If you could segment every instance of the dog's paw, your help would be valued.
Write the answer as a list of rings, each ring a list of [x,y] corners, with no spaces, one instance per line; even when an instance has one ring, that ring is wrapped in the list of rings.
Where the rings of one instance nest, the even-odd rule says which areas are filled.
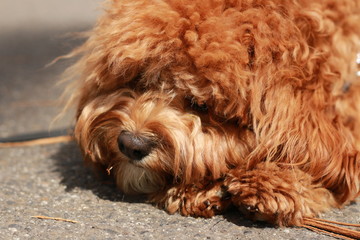
[[[288,226],[301,225],[304,217],[312,217],[334,204],[334,201],[330,192],[320,186],[313,184],[310,176],[298,170],[281,169],[276,167],[262,166],[253,170],[247,170],[236,169],[232,171],[224,182],[228,192],[232,195],[232,203],[243,213],[249,218],[258,221],[264,221],[276,224],[280,226]]]
[[[232,196],[232,203],[248,218],[258,221],[264,221],[281,225],[292,225],[296,218],[297,212],[297,208],[296,196],[290,191],[288,192],[284,189],[279,188],[279,186],[273,185],[272,179],[263,179],[259,176],[252,176],[248,174],[238,178],[232,178],[225,182],[228,187],[228,191]]]
[[[220,183],[214,184],[213,183],[203,189],[202,186],[190,186],[183,195],[179,210],[182,215],[189,216],[187,215],[198,217],[211,217],[217,214],[224,212],[229,205],[231,201],[230,195],[222,188]]]
[[[203,217],[208,218],[220,213],[224,212],[231,203],[231,198],[229,194],[224,190],[222,186],[222,182],[212,182],[205,184],[201,183],[192,185],[182,186],[181,187],[177,186],[172,188],[167,191],[165,199],[164,198],[162,206],[170,213],[178,212],[184,216]]]

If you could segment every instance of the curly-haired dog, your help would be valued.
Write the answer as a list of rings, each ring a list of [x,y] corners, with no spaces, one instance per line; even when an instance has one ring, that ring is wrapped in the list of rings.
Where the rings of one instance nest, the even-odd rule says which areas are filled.
[[[147,193],[152,202],[171,213],[178,212],[184,215],[209,217],[226,210],[232,204],[254,220],[264,220],[280,225],[302,225],[304,217],[312,217],[332,207],[340,207],[356,198],[360,191],[360,82],[356,58],[360,48],[360,1],[351,0],[142,0],[109,0],[105,12],[88,36],[88,40],[70,55],[81,55],[80,60],[69,70],[77,75],[76,88],[70,101],[78,104],[75,136],[82,149],[85,159],[107,171],[114,177],[119,188],[126,193]]]

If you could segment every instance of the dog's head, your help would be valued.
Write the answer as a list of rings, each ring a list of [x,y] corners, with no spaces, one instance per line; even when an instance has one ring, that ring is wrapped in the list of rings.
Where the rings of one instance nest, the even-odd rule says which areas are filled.
[[[249,152],[252,141],[252,134],[250,130],[236,127],[236,123],[224,120],[219,120],[212,116],[204,106],[194,106],[190,100],[180,97],[175,93],[155,91],[138,92],[125,88],[97,97],[86,103],[79,116],[75,131],[76,137],[80,144],[87,159],[93,162],[102,164],[114,175],[118,186],[126,193],[149,193],[157,191],[172,183],[189,183],[200,180],[206,177],[214,179],[222,177],[228,169],[237,165],[243,160]]]

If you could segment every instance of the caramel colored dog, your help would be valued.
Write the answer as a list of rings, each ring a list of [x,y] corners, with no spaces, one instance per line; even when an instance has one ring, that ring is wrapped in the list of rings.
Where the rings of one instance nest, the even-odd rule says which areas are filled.
[[[75,79],[71,87],[73,91],[69,104],[77,104],[77,118],[75,136],[83,152],[84,158],[113,176],[119,188],[127,194],[146,193],[152,202],[171,213],[179,212],[184,215],[208,217],[226,210],[230,205],[234,205],[249,217],[283,226],[302,225],[304,218],[313,217],[333,207],[340,207],[354,200],[360,193],[360,93],[359,64],[356,60],[360,47],[360,2],[356,0],[111,0],[106,2],[106,11],[89,34],[86,42],[68,56],[80,56],[78,62],[69,70]]]

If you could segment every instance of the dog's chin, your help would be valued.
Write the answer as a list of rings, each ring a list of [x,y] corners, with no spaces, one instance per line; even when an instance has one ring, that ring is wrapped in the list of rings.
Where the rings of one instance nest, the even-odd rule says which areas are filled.
[[[129,161],[131,162],[123,162],[117,167],[116,174],[116,180],[117,184],[122,191],[127,194],[148,194],[156,192],[162,189],[165,183],[163,178],[161,177],[155,172],[149,169],[142,167],[139,162]]]

